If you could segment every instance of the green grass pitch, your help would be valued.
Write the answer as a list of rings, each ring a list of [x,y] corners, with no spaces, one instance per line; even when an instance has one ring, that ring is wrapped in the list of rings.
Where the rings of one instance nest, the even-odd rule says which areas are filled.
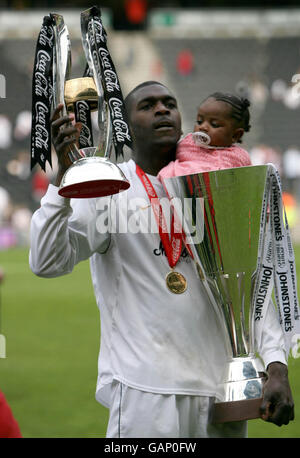
[[[98,438],[105,437],[108,411],[95,400],[95,393],[100,329],[99,314],[95,301],[87,262],[82,263],[75,268],[72,274],[56,279],[41,279],[31,273],[28,263],[28,249],[12,249],[0,252],[0,264],[5,270],[5,279],[0,288],[2,309],[1,318],[1,332],[6,338],[6,359],[0,359],[0,389],[4,392],[19,423],[23,436],[27,438]],[[285,438],[300,437],[300,358],[290,360],[289,373],[295,404],[295,420],[287,426],[278,427],[260,420],[251,420],[248,427],[249,437],[270,438]],[[300,273],[300,246],[295,248],[298,273]]]

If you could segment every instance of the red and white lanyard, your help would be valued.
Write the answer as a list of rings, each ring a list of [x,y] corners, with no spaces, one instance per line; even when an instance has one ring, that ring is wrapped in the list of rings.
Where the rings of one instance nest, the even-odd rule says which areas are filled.
[[[154,188],[150,180],[146,174],[141,168],[140,166],[136,165],[136,172],[142,183],[149,198],[152,209],[155,216],[159,231],[160,236],[164,249],[166,253],[169,264],[171,268],[175,267],[181,255],[183,239],[182,238],[182,232],[178,230],[175,230],[174,217],[174,213],[173,211],[172,216],[170,234],[170,238],[168,229],[160,201]]]

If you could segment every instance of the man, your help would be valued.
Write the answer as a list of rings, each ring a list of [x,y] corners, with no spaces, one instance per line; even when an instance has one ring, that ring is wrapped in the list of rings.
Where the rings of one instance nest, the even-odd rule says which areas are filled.
[[[172,264],[168,246],[162,250],[160,233],[121,229],[117,223],[131,222],[145,223],[151,209],[149,196],[165,197],[164,191],[156,176],[163,167],[175,158],[176,146],[181,134],[181,120],[176,100],[164,85],[154,82],[146,82],[136,88],[127,96],[126,103],[133,140],[133,159],[120,165],[131,185],[129,190],[111,198],[70,200],[59,196],[55,186],[50,186],[32,220],[30,264],[33,272],[44,277],[53,277],[71,272],[76,263],[89,258],[97,303],[101,313],[101,338],[99,358],[99,374],[95,398],[111,409],[106,437],[246,437],[246,421],[213,426],[209,421],[210,408],[217,394],[217,386],[226,356],[213,310],[208,303],[189,257],[181,255],[177,263]],[[293,419],[293,403],[287,376],[286,360],[283,348],[283,337],[273,308],[269,307],[260,353],[268,372],[269,378],[265,385],[261,417],[279,425],[286,424]],[[56,182],[57,187],[69,163],[67,153],[68,145],[75,141],[78,125],[69,126],[70,116],[60,117],[60,106],[55,110],[52,120],[53,140],[58,157],[59,169]],[[187,286],[183,294],[175,294],[168,287],[168,275],[175,267],[186,280]],[[108,211],[110,226],[108,231],[103,230],[103,214],[105,206]]]

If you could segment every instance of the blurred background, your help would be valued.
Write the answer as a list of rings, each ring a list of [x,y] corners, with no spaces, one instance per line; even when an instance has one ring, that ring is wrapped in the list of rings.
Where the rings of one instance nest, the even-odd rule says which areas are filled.
[[[257,1],[230,1],[214,0],[198,1],[110,0],[101,2],[103,21],[108,33],[108,45],[120,78],[124,95],[137,84],[148,79],[155,79],[165,83],[172,89],[178,99],[182,115],[184,133],[191,131],[196,115],[197,106],[205,96],[215,91],[229,91],[248,97],[251,101],[251,131],[244,136],[244,145],[250,153],[254,164],[273,162],[281,172],[290,222],[297,238],[298,209],[300,197],[300,152],[299,127],[300,99],[300,11],[297,7],[297,1],[278,2],[274,1]],[[63,14],[70,33],[72,48],[72,77],[82,76],[85,66],[81,43],[79,16],[80,12],[96,3],[76,0],[61,2],[53,0],[0,0],[0,74],[6,83],[0,99],[0,248],[26,244],[31,213],[39,206],[39,202],[55,170],[55,155],[53,155],[54,169],[45,174],[36,167],[31,173],[29,149],[31,121],[31,82],[36,41],[42,22],[43,16],[51,12]]]
[[[198,1],[164,1],[137,0],[115,1],[101,1],[103,21],[108,33],[108,45],[120,78],[124,95],[137,84],[149,78],[162,81],[172,89],[178,100],[182,114],[184,134],[192,130],[196,114],[197,106],[205,96],[215,91],[229,91],[248,97],[251,102],[251,131],[244,136],[244,145],[250,153],[254,164],[273,162],[280,170],[290,214],[290,223],[297,235],[298,205],[300,198],[300,151],[299,128],[300,98],[300,9],[295,8],[297,1],[287,1],[279,8],[279,2],[265,2],[261,9],[261,2],[202,1],[200,9]],[[35,47],[43,16],[51,12],[62,13],[70,33],[72,48],[72,76],[82,76],[85,64],[81,43],[79,13],[95,3],[76,0],[62,3],[54,0],[35,1],[31,0],[0,0],[0,73],[5,79],[5,96],[0,98],[0,247],[11,246],[27,243],[28,226],[31,214],[38,206],[41,198],[55,169],[55,155],[53,155],[54,169],[46,174],[36,167],[31,173],[29,149],[31,122],[31,84]]]
[[[67,347],[65,339],[68,331],[64,321],[74,319],[72,312],[66,307],[67,318],[60,316],[62,312],[53,294],[60,284],[33,278],[28,268],[28,240],[30,219],[57,170],[53,153],[53,168],[44,172],[37,167],[30,171],[31,94],[32,74],[36,42],[44,15],[53,12],[62,14],[69,29],[72,48],[72,77],[83,76],[85,64],[81,43],[79,18],[80,12],[96,4],[101,7],[103,22],[108,34],[108,46],[120,79],[124,96],[140,82],[151,79],[165,83],[176,95],[182,115],[184,134],[192,130],[198,105],[206,96],[215,91],[232,92],[249,98],[251,102],[251,131],[244,135],[243,145],[249,152],[254,164],[274,163],[280,171],[283,185],[284,199],[297,253],[300,242],[299,210],[300,206],[300,138],[299,134],[300,96],[300,9],[298,0],[233,1],[219,0],[158,1],[154,0],[110,0],[99,3],[86,1],[26,0],[0,0],[0,263],[8,277],[3,283],[2,333],[12,336],[9,342],[12,360],[0,361],[3,371],[2,380],[27,436],[32,437],[68,435],[72,437],[89,434],[80,429],[81,422],[78,418],[78,429],[71,426],[67,433],[49,425],[42,429],[43,422],[48,416],[44,413],[43,421],[36,421],[41,414],[40,397],[36,402],[31,424],[27,416],[33,409],[32,398],[20,395],[19,387],[11,383],[11,376],[20,377],[20,368],[25,361],[24,348],[32,348],[30,356],[38,350],[35,340],[15,318],[20,316],[33,326],[37,316],[31,305],[41,297],[49,302],[41,319],[49,324],[49,320],[54,319],[51,329],[61,329],[56,339],[61,338],[61,349],[47,347],[47,352],[52,350],[53,366],[44,365],[44,376],[49,382],[49,374],[58,367],[58,354]],[[93,295],[89,281],[87,264],[82,266],[76,275],[90,288],[83,300],[90,303],[80,319],[88,320],[87,328],[95,326],[96,321]],[[97,323],[94,341],[81,340],[81,350],[92,344],[91,365],[85,370],[92,379],[85,382],[94,389],[99,332]],[[79,284],[74,285],[75,276],[70,282],[70,294],[83,294]],[[69,336],[70,350],[65,356],[70,363],[73,353],[71,332]],[[43,356],[45,349],[41,349],[38,358],[39,367],[45,362]],[[28,390],[36,391],[28,374]],[[88,405],[93,395],[89,393],[83,405]],[[95,419],[93,435],[102,434],[97,428]],[[36,365],[32,361],[27,368],[31,372]],[[67,304],[66,282],[62,289]],[[261,421],[254,435],[261,434]],[[61,372],[62,385],[67,373]],[[53,383],[53,400],[57,395]],[[69,421],[62,417],[62,424],[66,425]],[[26,366],[22,373],[26,380]],[[29,295],[24,299],[26,287]],[[67,394],[62,396],[66,403]],[[78,331],[76,339],[82,334]]]

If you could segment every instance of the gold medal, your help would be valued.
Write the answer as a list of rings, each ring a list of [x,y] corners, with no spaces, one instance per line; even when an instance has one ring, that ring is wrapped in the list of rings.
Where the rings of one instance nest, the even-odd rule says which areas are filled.
[[[166,283],[168,288],[171,292],[176,294],[180,294],[186,291],[187,287],[187,281],[184,276],[180,273],[175,271],[172,271],[167,274],[166,279]]]

